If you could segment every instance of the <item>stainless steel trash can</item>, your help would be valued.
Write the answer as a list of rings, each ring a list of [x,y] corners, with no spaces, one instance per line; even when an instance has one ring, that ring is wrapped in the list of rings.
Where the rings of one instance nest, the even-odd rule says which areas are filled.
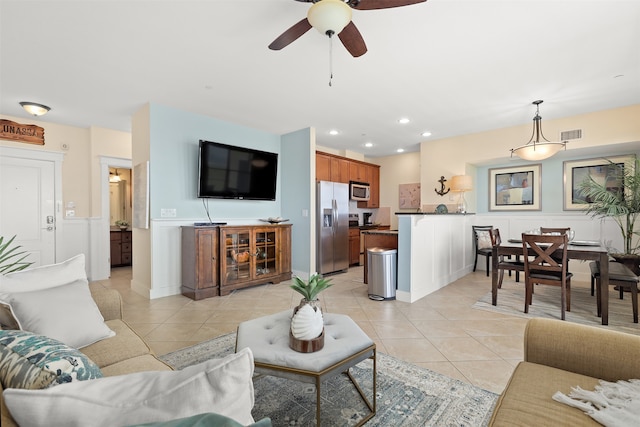
[[[368,273],[367,277],[368,285],[368,293],[370,299],[379,301],[391,299],[395,299],[396,295],[397,271],[397,249],[380,248],[376,247],[367,249],[367,253]]]

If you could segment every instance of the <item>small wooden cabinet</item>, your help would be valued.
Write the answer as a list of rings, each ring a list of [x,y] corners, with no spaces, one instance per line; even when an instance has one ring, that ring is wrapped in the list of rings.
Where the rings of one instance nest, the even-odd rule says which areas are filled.
[[[360,229],[357,227],[349,229],[349,265],[358,265],[360,261]]]
[[[227,295],[233,290],[264,283],[278,283],[291,278],[291,224],[281,224],[279,225],[202,227],[186,226],[182,227],[182,294],[196,300],[221,295]]]
[[[267,226],[224,226],[220,228],[220,295],[226,295],[233,290],[264,283],[278,283],[291,278],[291,225],[281,225]]]
[[[110,260],[111,267],[124,266],[128,266],[132,265],[132,231],[122,230],[124,231],[110,231]]]
[[[218,265],[219,227],[204,227],[182,226],[182,284],[181,288],[182,294],[192,299],[197,300],[219,295]]]

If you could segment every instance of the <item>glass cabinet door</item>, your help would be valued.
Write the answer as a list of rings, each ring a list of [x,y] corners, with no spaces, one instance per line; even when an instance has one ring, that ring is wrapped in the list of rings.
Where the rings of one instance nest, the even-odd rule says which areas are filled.
[[[270,276],[279,274],[277,262],[278,259],[276,250],[277,248],[276,242],[277,238],[277,234],[276,230],[270,229],[257,229],[255,232],[255,277],[258,278],[262,276]]]
[[[243,281],[251,278],[252,264],[251,240],[250,231],[246,230],[224,230],[222,238],[225,260],[224,264],[225,266],[221,273],[225,275],[224,280],[227,284],[231,284],[237,281]]]

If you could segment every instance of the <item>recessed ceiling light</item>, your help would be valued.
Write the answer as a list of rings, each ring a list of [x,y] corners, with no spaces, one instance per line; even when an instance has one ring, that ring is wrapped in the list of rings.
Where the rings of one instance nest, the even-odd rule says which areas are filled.
[[[428,137],[432,135],[431,132],[427,131],[423,132],[421,135],[424,137]]]
[[[363,145],[368,148],[373,147],[374,144],[372,142],[368,142]]]
[[[398,123],[402,124],[406,124],[410,122],[410,119],[406,118],[400,118],[398,121]]]
[[[402,148],[400,148],[396,150],[398,153],[403,153],[405,150]]]
[[[331,135],[338,135],[339,133],[339,131],[334,129],[335,130],[330,130],[329,133]]]

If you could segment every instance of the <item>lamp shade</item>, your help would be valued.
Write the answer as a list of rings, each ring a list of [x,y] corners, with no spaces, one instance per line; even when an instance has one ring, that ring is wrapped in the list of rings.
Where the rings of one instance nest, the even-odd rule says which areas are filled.
[[[338,34],[350,23],[352,14],[351,9],[347,4],[340,0],[321,0],[310,7],[308,11],[307,18],[310,24],[322,34],[332,35],[333,34]]]
[[[26,111],[30,114],[34,115],[35,116],[40,116],[46,114],[49,110],[50,112],[50,107],[46,106],[46,105],[30,102],[20,102],[20,104],[23,108]]]
[[[459,175],[451,177],[451,183],[450,187],[452,192],[464,192],[472,190],[472,177],[467,175]]]
[[[542,142],[538,143],[532,143],[513,149],[512,153],[525,160],[534,161],[543,160],[553,156],[563,148],[564,148],[566,143],[562,142]]]

